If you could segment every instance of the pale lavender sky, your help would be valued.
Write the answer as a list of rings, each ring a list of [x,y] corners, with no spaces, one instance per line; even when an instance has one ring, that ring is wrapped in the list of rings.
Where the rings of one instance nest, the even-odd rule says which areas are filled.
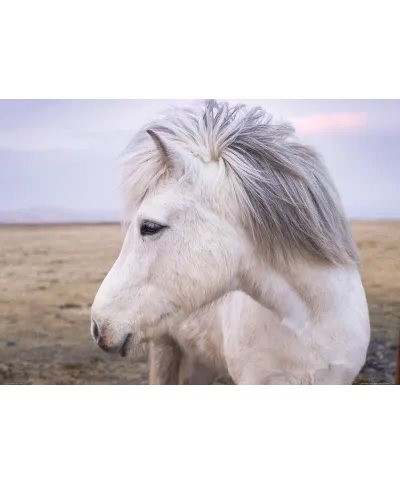
[[[184,100],[0,100],[0,212],[25,211],[34,208],[64,209],[83,212],[117,210],[121,207],[118,192],[117,158],[137,128],[169,105],[188,103]],[[355,218],[400,218],[400,101],[374,100],[228,100],[232,102],[240,101],[252,105],[261,105],[277,118],[293,122],[299,137],[316,148],[322,155],[337,185],[349,216]]]

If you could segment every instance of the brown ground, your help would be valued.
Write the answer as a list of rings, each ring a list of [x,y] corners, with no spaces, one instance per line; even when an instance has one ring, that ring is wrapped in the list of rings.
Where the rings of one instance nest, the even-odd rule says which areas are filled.
[[[147,366],[145,358],[134,362],[104,353],[94,345],[89,333],[89,317],[92,300],[102,280],[118,255],[122,239],[121,228],[116,225],[74,225],[68,226],[0,226],[0,384],[139,384],[147,382]],[[395,330],[400,328],[400,221],[394,222],[358,222],[353,224],[354,233],[363,257],[363,274],[370,308],[373,337],[379,341],[392,341],[395,337]]]

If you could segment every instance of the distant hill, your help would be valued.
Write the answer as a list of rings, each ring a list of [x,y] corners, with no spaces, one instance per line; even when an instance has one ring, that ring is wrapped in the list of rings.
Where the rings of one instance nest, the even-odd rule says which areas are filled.
[[[64,209],[52,208],[29,208],[29,209],[14,211],[0,211],[0,224],[41,224],[64,223],[79,223],[102,222],[119,222],[121,218],[118,211],[104,210],[106,211],[76,211]]]

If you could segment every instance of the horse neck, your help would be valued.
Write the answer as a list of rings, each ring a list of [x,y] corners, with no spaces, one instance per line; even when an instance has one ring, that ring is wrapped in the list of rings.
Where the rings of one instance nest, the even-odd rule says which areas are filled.
[[[246,270],[246,276],[244,286],[244,291],[266,308],[274,311],[282,320],[296,322],[300,325],[304,322],[319,321],[324,318],[335,318],[339,315],[343,315],[346,311],[346,307],[364,306],[365,295],[362,286],[360,275],[357,268],[324,266],[301,262],[294,263],[291,267],[274,268],[256,257]]]

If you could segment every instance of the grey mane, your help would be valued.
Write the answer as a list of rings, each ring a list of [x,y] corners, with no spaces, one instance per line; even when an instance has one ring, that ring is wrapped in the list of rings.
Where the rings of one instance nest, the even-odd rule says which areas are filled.
[[[325,167],[317,153],[294,138],[294,130],[290,124],[272,124],[272,117],[261,108],[248,109],[243,105],[232,106],[209,99],[201,105],[188,108],[175,108],[147,126],[133,139],[127,150],[131,156],[123,171],[123,182],[126,198],[132,202],[132,183],[135,179],[144,188],[157,180],[156,169],[150,169],[149,159],[154,158],[154,151],[146,138],[145,129],[151,128],[177,142],[206,161],[218,161],[222,159],[226,168],[226,173],[243,210],[243,221],[253,233],[257,243],[268,255],[271,260],[282,257],[289,260],[299,255],[330,264],[358,264],[358,252],[337,191]]]

